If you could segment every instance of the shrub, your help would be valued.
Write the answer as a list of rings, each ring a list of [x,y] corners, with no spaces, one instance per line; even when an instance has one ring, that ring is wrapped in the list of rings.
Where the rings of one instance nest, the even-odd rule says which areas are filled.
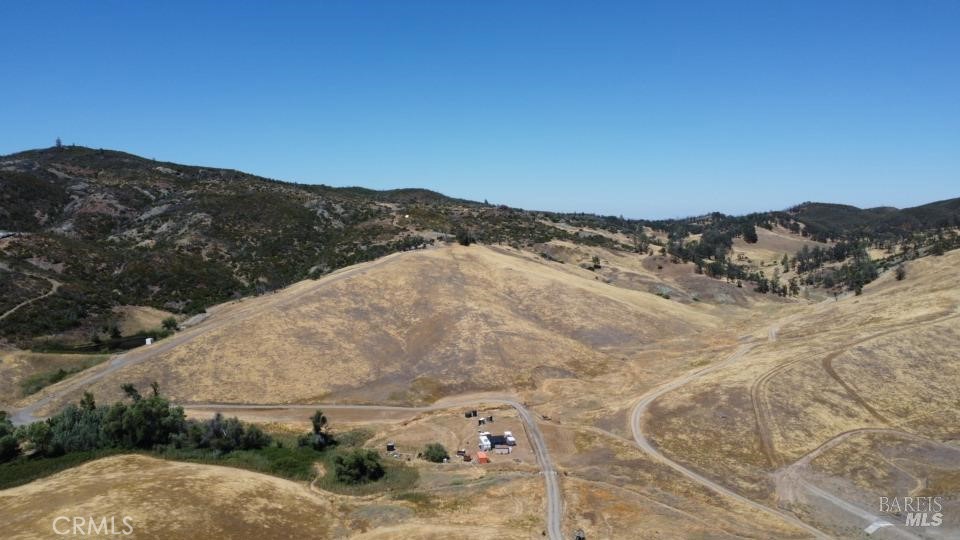
[[[468,246],[475,242],[475,238],[467,230],[461,229],[456,232],[456,239],[459,244],[464,246]]]
[[[442,463],[444,460],[449,459],[448,451],[439,443],[430,443],[425,448],[422,454],[426,460],[436,463]]]

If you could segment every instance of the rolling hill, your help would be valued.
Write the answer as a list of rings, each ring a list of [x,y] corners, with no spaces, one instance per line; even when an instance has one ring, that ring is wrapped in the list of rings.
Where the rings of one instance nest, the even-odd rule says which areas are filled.
[[[936,237],[935,228],[955,225],[960,198],[909,209],[863,209],[810,202],[783,212],[767,212],[735,217],[717,213],[694,218],[648,221],[605,216],[529,211],[456,199],[424,189],[373,190],[287,183],[226,169],[160,162],[117,151],[70,146],[27,151],[0,157],[0,268],[3,314],[23,301],[36,299],[6,315],[0,325],[0,339],[19,346],[54,352],[80,347],[95,351],[126,326],[124,314],[140,306],[161,310],[182,320],[223,301],[264,293],[353,264],[393,253],[457,239],[536,250],[535,246],[556,241],[642,254],[659,250],[674,262],[690,262],[712,277],[761,283],[768,278],[748,265],[739,265],[731,256],[732,242],[757,225],[819,240],[882,241],[890,246],[909,237],[918,256],[937,243],[941,251],[959,243],[956,236]],[[838,286],[854,286],[853,277],[840,276]],[[765,285],[760,289],[787,294],[786,284],[782,290]]]

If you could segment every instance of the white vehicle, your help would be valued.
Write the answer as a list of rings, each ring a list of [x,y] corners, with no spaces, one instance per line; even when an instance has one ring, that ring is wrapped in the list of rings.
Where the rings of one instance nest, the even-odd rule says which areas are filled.
[[[491,450],[492,446],[490,441],[486,435],[480,435],[478,439],[479,443],[478,446],[481,451],[486,451]]]

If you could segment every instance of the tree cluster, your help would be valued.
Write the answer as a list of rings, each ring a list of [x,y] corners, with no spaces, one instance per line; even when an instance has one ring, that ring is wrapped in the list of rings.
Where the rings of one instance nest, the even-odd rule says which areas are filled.
[[[3,455],[12,460],[22,448],[35,457],[55,457],[69,453],[111,448],[155,450],[167,447],[209,449],[221,454],[233,451],[263,448],[272,442],[271,438],[255,426],[246,425],[235,418],[225,419],[218,413],[214,418],[203,421],[187,420],[181,407],[173,405],[159,393],[158,386],[154,383],[149,397],[143,397],[133,385],[127,384],[122,386],[130,401],[118,402],[106,407],[97,407],[93,394],[85,393],[79,404],[70,404],[59,413],[45,420],[31,423],[11,432],[8,420],[0,423],[0,451],[10,444],[7,438],[12,435],[16,444],[15,450],[8,450]]]
[[[335,456],[334,461],[334,473],[338,481],[347,484],[355,485],[378,480],[384,476],[385,471],[376,452],[368,449],[354,449],[349,452]]]

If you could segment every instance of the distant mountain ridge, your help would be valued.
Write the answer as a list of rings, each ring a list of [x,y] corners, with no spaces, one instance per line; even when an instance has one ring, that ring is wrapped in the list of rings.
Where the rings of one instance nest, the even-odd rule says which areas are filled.
[[[922,230],[960,226],[960,197],[930,203],[910,208],[879,207],[863,209],[854,206],[837,204],[808,202],[791,208],[788,212],[794,219],[803,223],[809,232],[822,232],[832,236],[854,235],[858,233],[881,234],[891,234]]]
[[[906,209],[866,209],[822,203],[804,203],[788,210],[729,216],[721,214],[674,220],[639,220],[589,214],[530,211],[453,198],[437,192],[415,188],[378,191],[360,187],[339,188],[283,182],[233,170],[156,161],[120,151],[68,146],[26,151],[0,157],[0,230],[20,234],[0,240],[0,314],[37,292],[47,278],[64,285],[54,294],[25,306],[0,322],[0,338],[24,344],[34,337],[68,331],[98,333],[112,325],[112,309],[124,305],[145,305],[188,316],[224,300],[261,293],[362,261],[440,241],[502,243],[529,248],[555,239],[628,251],[660,250],[705,268],[711,276],[751,279],[723,257],[733,239],[752,227],[780,225],[821,240],[901,238],[922,230],[960,224],[960,198]],[[609,231],[609,235],[578,232],[578,228]],[[700,238],[689,244],[690,234]]]

